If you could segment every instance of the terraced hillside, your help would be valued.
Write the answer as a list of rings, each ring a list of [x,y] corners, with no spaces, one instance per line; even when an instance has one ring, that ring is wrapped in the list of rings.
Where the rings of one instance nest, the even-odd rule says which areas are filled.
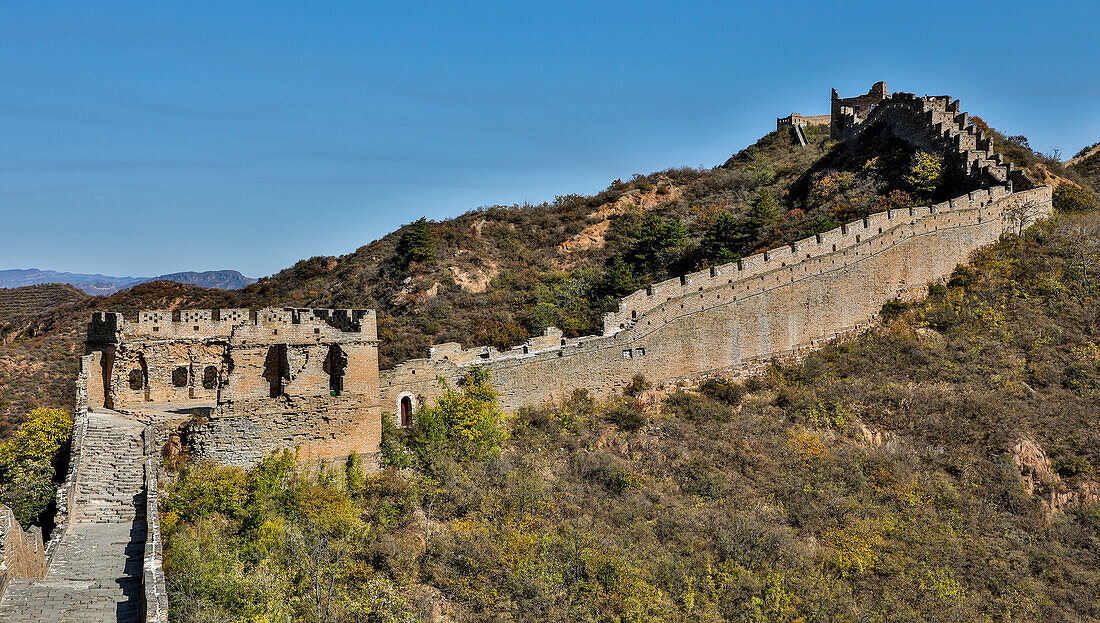
[[[17,323],[21,319],[25,319],[63,306],[84,300],[89,297],[79,289],[67,284],[43,284],[18,288],[0,288],[0,323],[9,324]]]

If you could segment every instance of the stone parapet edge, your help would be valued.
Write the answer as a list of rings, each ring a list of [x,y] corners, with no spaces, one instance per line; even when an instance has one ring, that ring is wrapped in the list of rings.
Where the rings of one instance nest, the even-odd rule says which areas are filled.
[[[159,466],[156,455],[153,429],[152,425],[147,425],[143,434],[146,455],[144,465],[145,486],[146,540],[144,549],[142,582],[143,586],[142,607],[144,620],[153,623],[168,623],[168,599],[163,567],[163,548],[159,520],[159,496],[157,472]]]

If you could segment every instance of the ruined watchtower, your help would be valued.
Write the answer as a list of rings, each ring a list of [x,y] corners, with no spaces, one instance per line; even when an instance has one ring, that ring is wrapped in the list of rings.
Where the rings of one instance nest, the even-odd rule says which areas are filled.
[[[831,98],[831,108],[830,123],[831,135],[834,139],[840,137],[847,124],[851,123],[852,115],[857,123],[866,118],[873,108],[888,97],[887,85],[883,80],[874,84],[866,94],[848,98],[840,98],[836,90],[832,89]]]
[[[246,309],[141,311],[133,324],[117,313],[97,312],[89,322],[86,348],[91,357],[87,391],[89,405],[148,415],[156,421],[156,414],[206,412],[209,417],[184,424],[184,438],[193,451],[232,464],[250,464],[275,448],[298,448],[304,458],[338,458],[354,451],[372,456],[378,449],[380,426],[376,318],[374,310],[343,310],[284,308],[253,311]]]

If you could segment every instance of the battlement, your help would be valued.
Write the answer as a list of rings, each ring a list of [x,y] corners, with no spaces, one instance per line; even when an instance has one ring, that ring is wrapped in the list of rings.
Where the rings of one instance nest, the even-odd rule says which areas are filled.
[[[1004,185],[1011,191],[1027,190],[1036,186],[1029,177],[993,151],[992,142],[981,129],[974,125],[968,113],[962,112],[960,102],[947,95],[923,96],[902,92],[887,96],[882,82],[883,88],[874,88],[866,95],[855,98],[840,99],[833,90],[832,136],[851,143],[859,140],[868,129],[879,127],[923,150],[942,156],[946,165],[954,168],[976,188]]]
[[[634,292],[620,300],[617,311],[605,314],[603,320],[603,335],[612,335],[633,325],[646,314],[667,302],[686,296],[719,288],[731,289],[744,296],[770,289],[777,281],[760,278],[766,274],[785,269],[791,274],[806,272],[806,266],[798,266],[806,261],[838,254],[842,256],[850,250],[901,225],[914,226],[916,232],[929,225],[919,223],[931,215],[981,210],[1010,194],[1005,186],[996,186],[988,189],[980,189],[954,199],[931,206],[919,206],[876,213],[833,229],[784,246],[760,252],[737,261],[720,265],[660,282]],[[990,214],[979,214],[972,218],[987,218]]]
[[[96,333],[121,332],[131,338],[139,337],[169,339],[228,339],[236,333],[246,332],[249,327],[256,329],[301,326],[324,328],[326,332],[361,334],[366,330],[373,339],[375,311],[363,309],[330,309],[296,308],[263,309],[255,311],[243,308],[222,309],[144,310],[139,312],[136,323],[126,323],[120,314],[105,312],[97,313],[92,320]],[[110,320],[99,318],[101,314],[113,316]],[[89,337],[93,330],[89,324]]]
[[[87,343],[92,344],[113,344],[118,342],[124,322],[122,314],[115,312],[94,312],[87,328]]]
[[[513,347],[505,351],[500,351],[492,346],[479,346],[466,349],[460,343],[452,342],[437,344],[430,347],[428,360],[439,362],[448,362],[455,365],[471,365],[499,359],[533,354],[566,346],[582,338],[576,338],[571,340],[564,338],[561,330],[555,327],[547,327],[544,331],[542,336],[533,337],[522,344]]]
[[[1050,188],[1045,186],[1030,192],[1011,194],[1004,185],[987,189],[980,189],[939,204],[883,211],[793,243],[758,253],[738,261],[720,265],[653,284],[621,299],[616,311],[605,314],[603,334],[564,339],[559,329],[549,326],[542,335],[503,351],[491,346],[464,347],[454,342],[432,345],[427,359],[410,360],[397,366],[396,373],[435,378],[441,366],[448,368],[562,356],[567,352],[606,348],[606,340],[622,333],[647,333],[709,308],[751,298],[805,279],[841,269],[911,239],[941,230],[991,224],[1000,230],[1012,228],[1004,220],[1001,202],[1030,200],[1049,206]],[[1046,216],[1049,211],[1040,211],[1031,218]]]
[[[880,81],[874,84],[866,94],[848,98],[840,98],[836,90],[832,89],[830,123],[831,133],[834,138],[839,137],[849,123],[857,122],[866,118],[872,109],[888,97],[888,91],[885,82]]]

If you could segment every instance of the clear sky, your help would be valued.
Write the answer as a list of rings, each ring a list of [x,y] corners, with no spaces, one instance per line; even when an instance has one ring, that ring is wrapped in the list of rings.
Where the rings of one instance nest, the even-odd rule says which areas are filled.
[[[845,96],[860,94],[881,78],[892,90],[954,95],[968,111],[1009,133],[1026,135],[1040,152],[1059,148],[1064,158],[1100,139],[1100,11],[1096,2],[781,2],[469,2],[135,2],[4,2],[0,9],[0,266],[144,276],[184,270],[237,269],[251,276],[267,275],[308,256],[344,254],[421,215],[440,220],[483,205],[544,202],[559,194],[596,192],[615,179],[676,166],[713,166],[773,128],[776,116],[827,113],[831,86]]]

